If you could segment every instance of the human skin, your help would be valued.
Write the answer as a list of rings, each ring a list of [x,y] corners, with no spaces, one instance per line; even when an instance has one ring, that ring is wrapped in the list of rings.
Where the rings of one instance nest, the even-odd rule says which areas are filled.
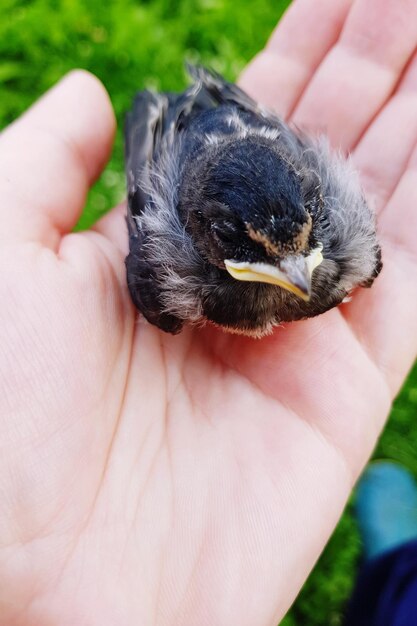
[[[127,236],[122,207],[117,207],[88,232],[70,233],[80,215],[88,189],[108,159],[116,127],[108,96],[97,79],[84,72],[72,72],[0,136],[0,489],[0,626],[275,626],[288,609],[337,523],[354,483],[372,451],[393,400],[416,354],[417,340],[417,146],[417,2],[409,0],[296,0],[264,49],[245,70],[240,84],[258,99],[309,131],[326,130],[333,145],[352,153],[367,195],[377,210],[384,269],[371,290],[357,290],[352,302],[317,318],[279,328],[262,341],[227,335],[213,328],[190,329],[172,338],[139,319],[126,290],[124,263]]]

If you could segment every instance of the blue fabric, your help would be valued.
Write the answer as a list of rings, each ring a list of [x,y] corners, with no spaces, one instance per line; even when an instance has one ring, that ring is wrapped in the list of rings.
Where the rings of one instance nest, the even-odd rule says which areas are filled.
[[[346,614],[344,626],[417,626],[417,541],[416,539],[365,563],[361,571]]]
[[[417,538],[417,486],[413,475],[404,467],[392,461],[378,461],[373,463],[368,467],[357,488],[356,497],[356,514],[363,545],[365,559],[369,560],[400,546]]]

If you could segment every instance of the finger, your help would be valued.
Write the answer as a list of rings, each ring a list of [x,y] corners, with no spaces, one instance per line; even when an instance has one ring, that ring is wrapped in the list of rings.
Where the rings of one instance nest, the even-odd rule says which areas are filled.
[[[369,292],[364,290],[356,293],[350,305],[344,305],[343,313],[354,331],[374,361],[385,376],[393,398],[397,395],[406,376],[416,357],[417,343],[417,327],[415,321],[417,302],[417,263],[407,261],[407,255],[398,255],[398,249],[387,242],[382,241],[384,265],[382,272]]]
[[[337,39],[353,0],[297,0],[292,4],[274,32],[265,49],[257,55],[242,74],[240,84],[254,97],[266,105],[275,108],[284,118],[289,115],[314,72],[327,52]]]
[[[381,237],[396,253],[399,259],[404,257],[406,263],[417,265],[416,239],[417,227],[417,146],[414,150],[407,167],[388,204],[383,210],[379,220],[379,232]]]
[[[110,154],[115,128],[115,120],[109,98],[101,83],[92,75],[82,70],[70,73],[45,95],[25,114],[0,135],[0,192],[2,199],[0,211],[0,235],[3,239],[39,241],[47,246],[56,247],[61,235],[71,230],[77,221],[84,204],[89,187],[100,173]]]
[[[394,88],[417,43],[417,3],[413,0],[358,0],[353,6],[341,35],[338,43],[327,56],[313,78],[294,113],[294,120],[296,124],[305,128],[327,132],[334,146],[347,150],[354,146],[371,121],[387,99]]]
[[[417,222],[417,147],[415,147],[406,169],[389,202],[382,212],[379,222],[379,228],[381,235],[390,241],[395,247],[399,248],[414,260],[417,260],[416,244]]]
[[[406,171],[379,220],[379,234],[382,246],[383,270],[370,291],[364,290],[355,294],[351,304],[342,310],[346,317],[379,366],[385,373],[393,394],[398,392],[405,376],[415,359],[417,348],[417,326],[415,322],[417,306],[417,255],[415,243],[417,227],[417,150],[415,150]]]
[[[128,234],[126,222],[126,201],[117,206],[99,220],[97,222],[91,229],[101,234],[114,244],[122,253],[125,257],[128,252]]]
[[[406,167],[417,141],[417,54],[415,54],[413,60],[396,93],[368,129],[354,152],[354,162],[360,172],[363,186],[374,207],[379,212],[391,196]]]

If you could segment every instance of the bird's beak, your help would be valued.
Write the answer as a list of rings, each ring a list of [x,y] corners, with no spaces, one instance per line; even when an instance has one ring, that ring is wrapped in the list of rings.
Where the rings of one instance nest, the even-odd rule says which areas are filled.
[[[323,261],[322,250],[321,244],[306,257],[299,255],[295,255],[289,256],[281,261],[279,267],[264,263],[241,263],[230,260],[224,260],[226,269],[231,276],[236,279],[242,281],[262,282],[277,285],[293,293],[305,301],[309,301],[311,294],[311,282],[313,270]]]

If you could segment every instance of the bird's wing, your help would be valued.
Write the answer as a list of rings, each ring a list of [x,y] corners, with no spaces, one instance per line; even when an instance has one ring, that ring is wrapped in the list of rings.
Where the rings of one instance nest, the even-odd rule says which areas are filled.
[[[135,98],[132,109],[126,117],[125,130],[125,161],[128,186],[128,217],[136,216],[141,214],[148,199],[145,190],[147,186],[147,167],[152,161],[157,159],[163,138],[165,142],[165,149],[169,148],[169,140],[175,141],[175,136],[177,131],[181,132],[198,113],[208,108],[213,108],[213,102],[202,91],[200,84],[194,84],[181,94],[161,93],[154,93],[146,90],[138,93]]]
[[[237,108],[245,120],[254,128],[261,128],[267,126],[271,126],[287,134],[289,133],[289,129],[285,122],[275,113],[257,102],[235,84],[227,81],[220,75],[212,70],[199,66],[187,65],[188,71],[198,87],[198,101],[206,108],[213,108],[213,106],[228,105]]]
[[[272,111],[257,102],[235,84],[227,81],[220,75],[201,66],[195,66],[187,65],[188,70],[195,83],[194,88],[197,94],[196,101],[204,110],[220,107],[221,114],[216,117],[217,131],[230,134],[230,121],[233,110],[238,113],[238,118],[243,125],[250,129],[252,133],[256,135],[265,136],[266,129],[271,128],[280,138],[281,145],[288,145],[289,151],[303,149],[302,143],[295,134],[290,131],[286,123]],[[294,142],[298,145],[293,146]]]
[[[148,236],[141,219],[145,207],[150,201],[147,191],[149,165],[157,155],[163,137],[172,122],[173,117],[172,106],[179,97],[168,94],[156,94],[149,91],[142,91],[136,95],[131,112],[127,115],[125,127],[125,158],[128,192],[127,222],[129,235],[129,254],[126,259],[127,280],[132,299],[137,307],[150,322],[168,332],[175,333],[181,329],[183,322],[176,317],[164,312],[161,302],[161,288],[157,280],[158,270],[147,258],[146,244]]]
[[[234,105],[243,110],[251,112],[257,115],[264,114],[265,110],[253,99],[236,85],[227,81],[219,74],[202,66],[198,66],[187,64],[187,69],[190,75],[194,80],[196,84],[201,86],[198,95],[199,103],[206,104],[206,108],[211,108],[214,103],[218,105],[223,104],[229,104]]]
[[[137,94],[134,101],[132,110],[127,114],[125,126],[125,158],[128,192],[128,220],[132,221],[132,216],[139,216],[142,212],[147,201],[147,195],[144,189],[143,178],[146,174],[147,164],[151,162],[156,148],[160,142],[164,126],[164,121],[168,107],[168,98],[163,94],[155,94],[149,91],[142,91]]]
[[[211,98],[203,92],[201,84],[196,82],[181,94],[163,93],[154,93],[147,90],[137,93],[131,110],[126,117],[125,130],[125,161],[128,192],[127,221],[129,236],[129,254],[126,259],[127,280],[132,299],[137,307],[150,322],[168,332],[175,333],[181,329],[183,321],[176,317],[165,312],[161,300],[162,287],[158,280],[160,273],[159,268],[154,266],[154,261],[148,260],[147,244],[149,236],[141,216],[146,208],[150,211],[155,206],[154,199],[148,194],[150,166],[158,161],[163,152],[175,152],[175,144],[183,130],[187,128],[191,120],[202,111],[215,106]]]
[[[181,330],[183,323],[179,318],[164,311],[161,301],[161,288],[157,279],[158,269],[148,260],[146,252],[146,242],[147,234],[143,229],[133,224],[134,231],[128,218],[129,234],[129,246],[130,250],[126,259],[127,281],[129,290],[134,303],[148,321],[165,331],[175,334]]]

